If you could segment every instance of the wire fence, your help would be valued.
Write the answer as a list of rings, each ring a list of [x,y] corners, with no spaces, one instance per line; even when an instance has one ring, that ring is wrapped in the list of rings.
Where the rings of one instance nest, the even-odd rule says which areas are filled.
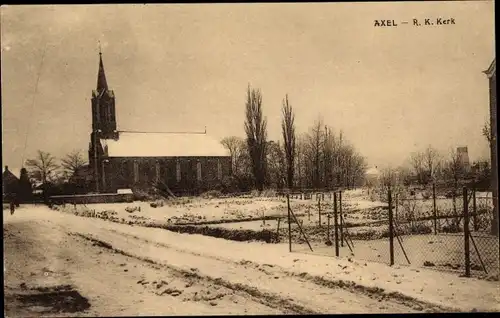
[[[452,271],[469,276],[483,277],[498,279],[500,265],[499,238],[490,234],[493,218],[493,198],[465,187],[461,196],[441,197],[434,192],[429,198],[419,198],[415,195],[406,197],[388,192],[386,203],[365,201],[361,202],[355,198],[342,198],[342,191],[334,192],[317,198],[317,209],[305,217],[289,217],[289,238],[290,251],[301,252],[332,256],[347,256],[362,260],[380,262],[390,265],[396,264],[418,266],[440,270]],[[293,196],[287,195],[288,202]]]

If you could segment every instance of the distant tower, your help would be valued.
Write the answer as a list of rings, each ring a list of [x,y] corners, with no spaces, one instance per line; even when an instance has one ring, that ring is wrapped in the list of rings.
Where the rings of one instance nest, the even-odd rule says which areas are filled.
[[[458,147],[457,150],[457,155],[461,164],[467,172],[470,171],[470,165],[468,152],[468,148],[466,147]]]

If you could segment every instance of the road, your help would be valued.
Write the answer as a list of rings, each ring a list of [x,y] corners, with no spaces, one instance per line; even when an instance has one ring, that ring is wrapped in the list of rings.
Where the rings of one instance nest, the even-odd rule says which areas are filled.
[[[247,314],[303,314],[326,313],[398,313],[422,311],[443,311],[437,308],[395,298],[374,295],[353,289],[326,284],[300,275],[291,275],[277,266],[230,260],[177,247],[175,241],[164,244],[151,241],[146,234],[142,235],[137,231],[129,231],[130,226],[111,227],[112,223],[101,220],[89,219],[50,210],[42,206],[24,206],[12,216],[4,210],[5,296],[5,315],[10,316],[30,316],[42,314],[48,316],[180,315]]]

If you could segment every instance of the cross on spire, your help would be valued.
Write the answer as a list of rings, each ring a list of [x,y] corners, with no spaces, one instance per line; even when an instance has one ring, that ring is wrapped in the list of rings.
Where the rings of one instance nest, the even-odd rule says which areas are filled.
[[[108,90],[108,87],[104,69],[102,58],[101,44],[98,40],[99,46],[99,66],[97,82],[97,91],[100,93],[105,90]]]

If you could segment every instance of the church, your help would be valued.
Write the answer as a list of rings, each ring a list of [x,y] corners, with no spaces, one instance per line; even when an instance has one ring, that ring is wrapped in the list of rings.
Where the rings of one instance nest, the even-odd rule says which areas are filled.
[[[117,122],[114,91],[108,88],[101,52],[100,51],[96,90],[92,91],[91,105],[92,109],[92,131],[90,135],[89,152],[89,167],[92,174],[92,188],[95,193],[115,193],[121,189],[141,189],[146,190],[159,185],[166,186],[168,190],[176,194],[197,194],[218,187],[224,178],[231,175],[231,158],[228,152],[218,140],[212,138],[205,132],[151,132],[123,131],[117,130]]]

